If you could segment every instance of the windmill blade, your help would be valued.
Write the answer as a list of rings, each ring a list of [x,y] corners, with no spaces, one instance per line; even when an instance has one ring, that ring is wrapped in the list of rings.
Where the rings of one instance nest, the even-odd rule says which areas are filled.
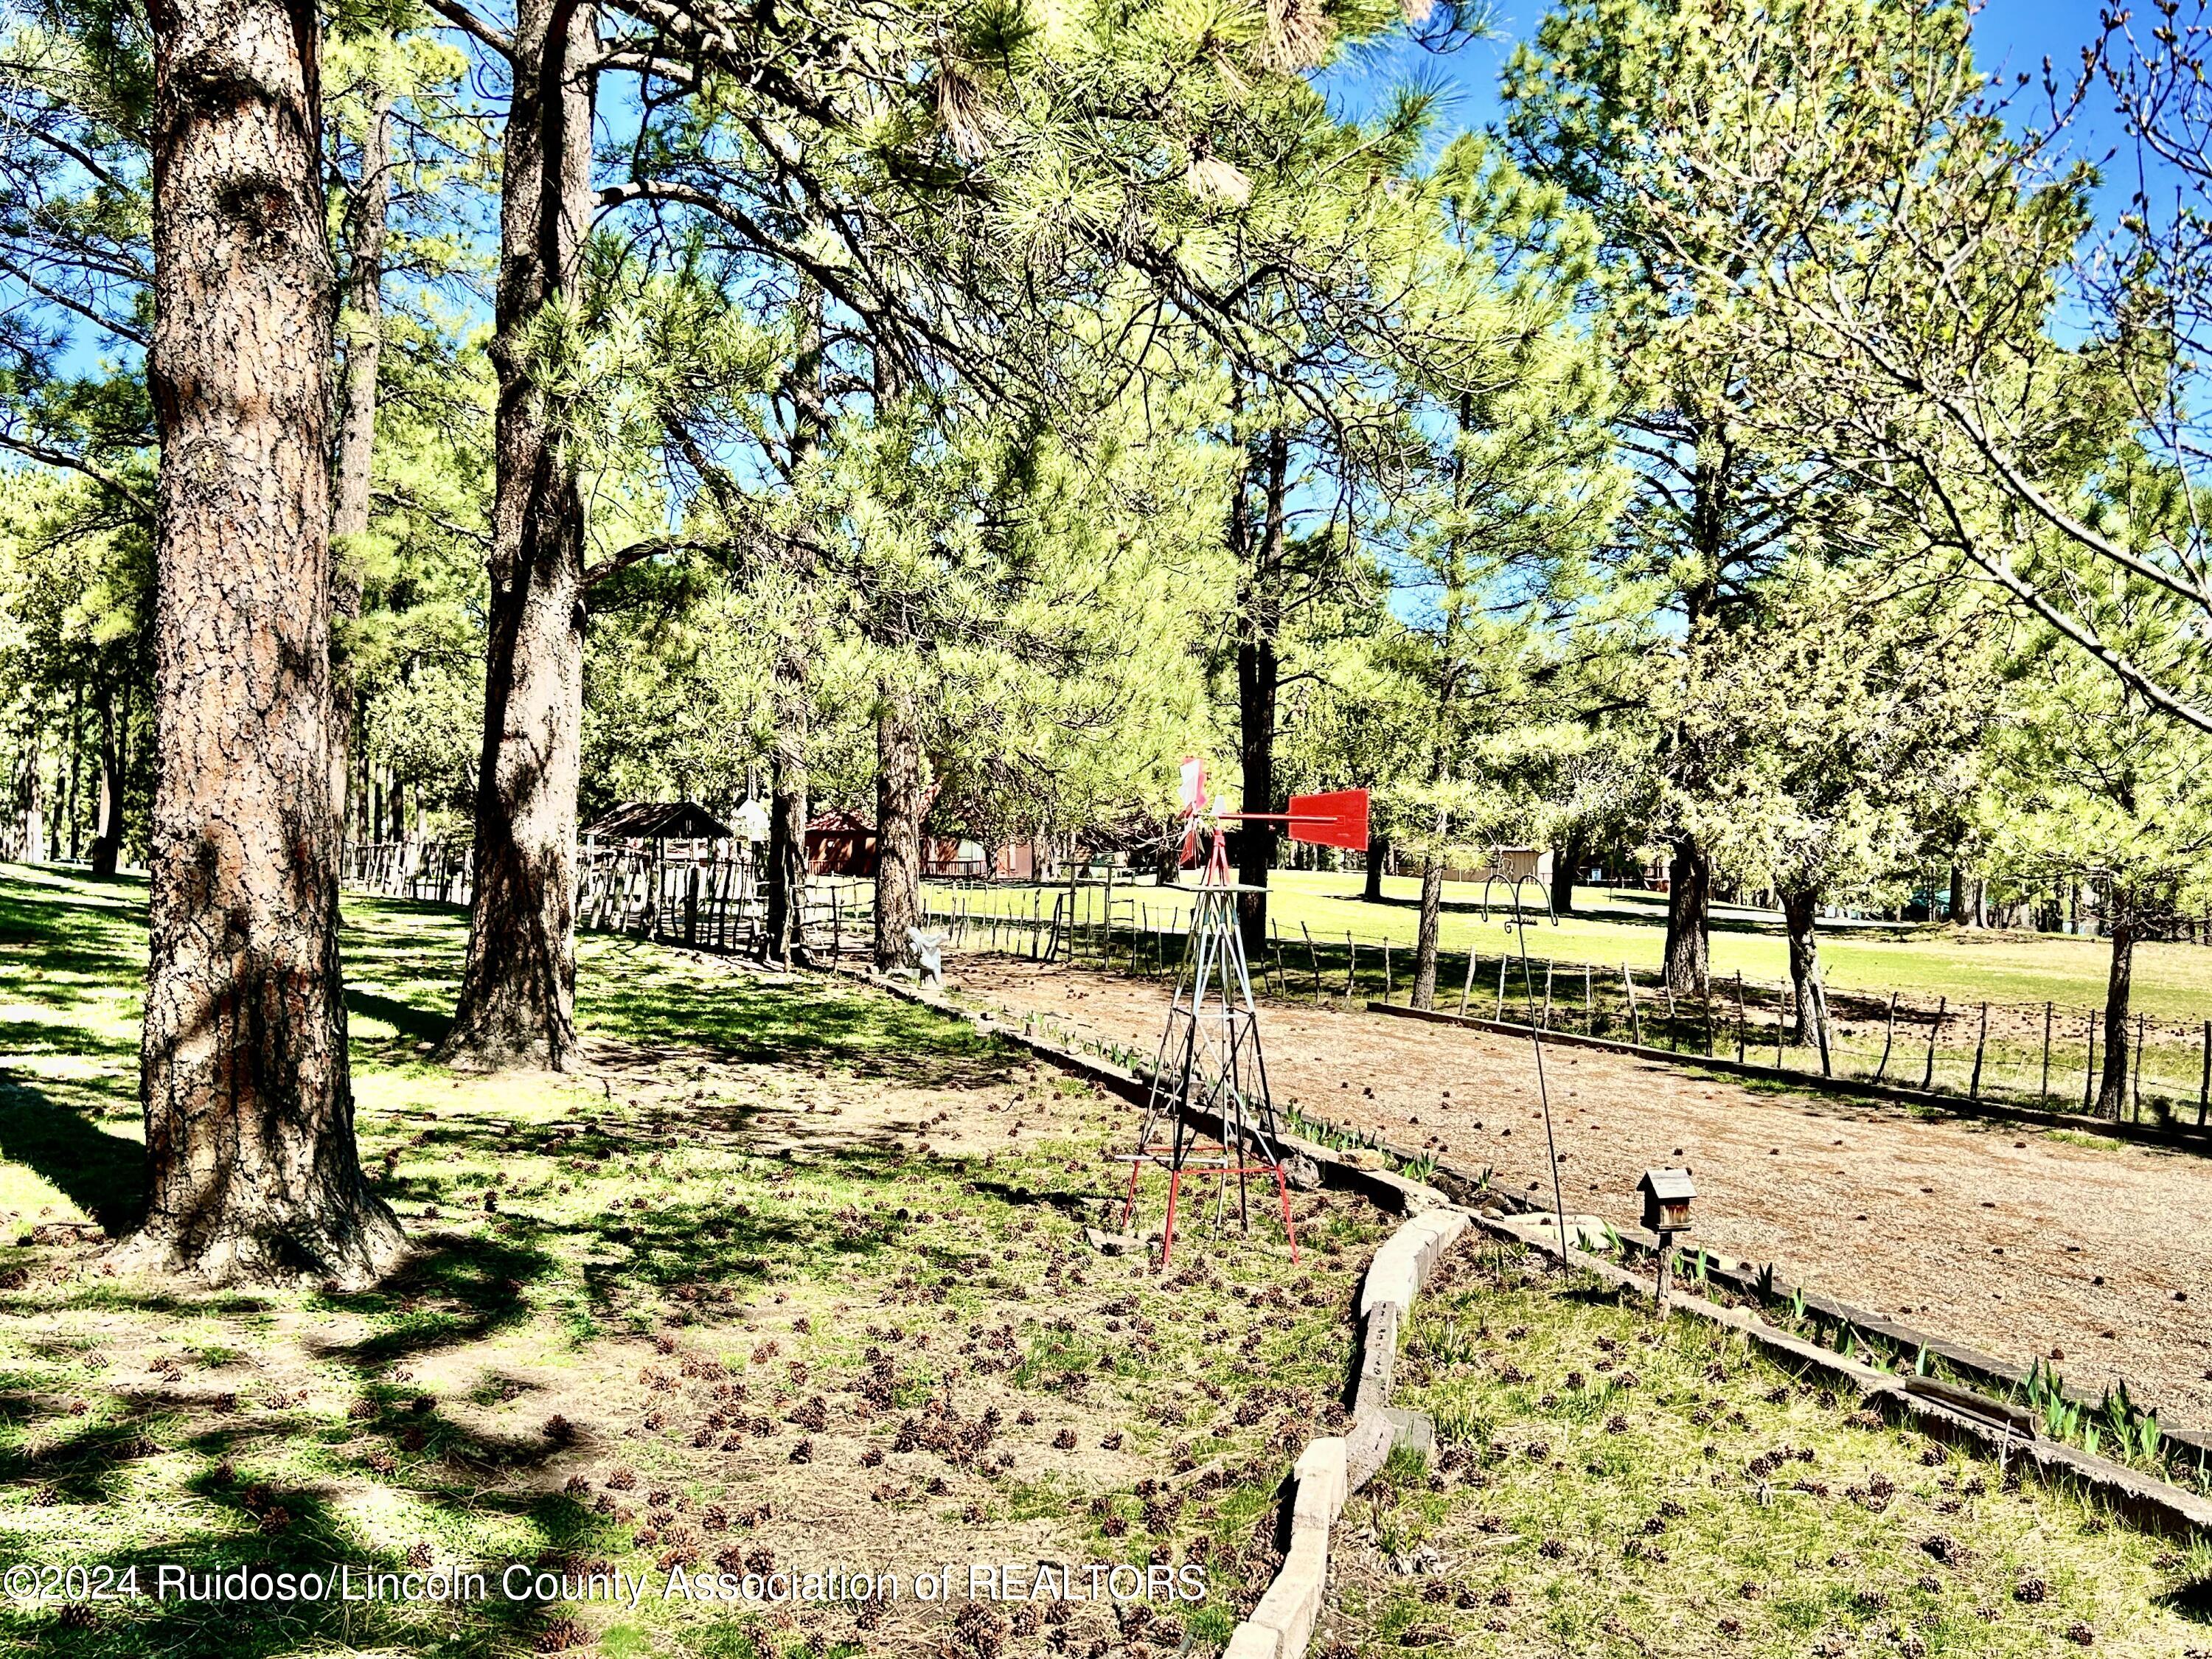
[[[1365,850],[1369,838],[1369,790],[1361,788],[1290,797],[1287,832],[1292,841],[1350,850]]]

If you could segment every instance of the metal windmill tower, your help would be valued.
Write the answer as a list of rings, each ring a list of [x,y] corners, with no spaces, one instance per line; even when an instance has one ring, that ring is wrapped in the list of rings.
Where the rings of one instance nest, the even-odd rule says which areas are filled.
[[[1272,1178],[1294,1262],[1297,1249],[1277,1119],[1267,1075],[1256,1012],[1237,915],[1237,895],[1249,890],[1229,878],[1224,825],[1234,822],[1284,821],[1292,838],[1310,843],[1364,848],[1367,843],[1367,794],[1362,790],[1291,798],[1288,814],[1230,813],[1206,796],[1204,763],[1192,758],[1184,762],[1182,802],[1186,827],[1182,859],[1189,864],[1203,847],[1206,864],[1191,914],[1188,948],[1175,987],[1154,1069],[1143,1126],[1133,1153],[1121,1224],[1125,1231],[1134,1213],[1139,1180],[1147,1165],[1165,1169],[1169,1180],[1161,1262],[1164,1270],[1172,1253],[1178,1202],[1186,1173],[1212,1176],[1215,1230],[1225,1223],[1232,1178],[1239,1229],[1249,1231],[1249,1184],[1254,1176]]]

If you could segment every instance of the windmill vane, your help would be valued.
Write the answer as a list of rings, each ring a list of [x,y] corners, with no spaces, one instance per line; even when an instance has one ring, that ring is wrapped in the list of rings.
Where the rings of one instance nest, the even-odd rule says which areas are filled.
[[[1164,1271],[1172,1253],[1178,1204],[1186,1173],[1203,1173],[1214,1177],[1213,1219],[1217,1234],[1227,1219],[1232,1178],[1239,1228],[1249,1231],[1249,1181],[1272,1176],[1294,1263],[1297,1247],[1277,1117],[1267,1077],[1255,1008],[1236,905],[1241,890],[1229,877],[1225,826],[1238,823],[1282,823],[1292,839],[1309,844],[1364,848],[1367,841],[1368,794],[1364,789],[1291,797],[1285,814],[1231,811],[1207,791],[1204,761],[1192,757],[1182,763],[1179,794],[1184,828],[1182,862],[1195,862],[1203,841],[1206,859],[1192,913],[1186,969],[1177,979],[1158,1054],[1143,1125],[1133,1152],[1122,1221],[1125,1231],[1134,1214],[1141,1176],[1147,1166],[1163,1167],[1170,1176],[1160,1261]]]

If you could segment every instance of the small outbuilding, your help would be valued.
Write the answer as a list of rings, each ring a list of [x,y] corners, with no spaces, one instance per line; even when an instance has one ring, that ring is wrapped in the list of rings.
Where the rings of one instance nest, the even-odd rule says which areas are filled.
[[[807,866],[811,872],[823,875],[873,877],[879,861],[876,826],[850,811],[833,810],[813,818],[806,830]]]
[[[583,830],[585,837],[601,842],[648,842],[728,840],[732,830],[694,802],[627,802]]]

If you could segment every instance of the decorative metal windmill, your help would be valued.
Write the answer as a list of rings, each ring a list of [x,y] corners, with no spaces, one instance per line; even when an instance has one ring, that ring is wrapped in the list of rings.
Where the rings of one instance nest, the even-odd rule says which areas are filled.
[[[1253,1176],[1273,1177],[1294,1262],[1297,1245],[1276,1116],[1267,1081],[1237,905],[1243,888],[1230,878],[1224,826],[1232,823],[1283,822],[1292,839],[1310,844],[1364,849],[1367,844],[1368,797],[1365,789],[1292,797],[1287,814],[1233,812],[1207,793],[1204,762],[1192,757],[1182,763],[1181,812],[1185,823],[1182,863],[1205,862],[1190,920],[1188,946],[1176,984],[1155,1066],[1144,1123],[1134,1151],[1121,1224],[1125,1231],[1134,1213],[1139,1178],[1147,1164],[1164,1168],[1170,1176],[1161,1257],[1164,1270],[1172,1253],[1179,1194],[1186,1172],[1213,1175],[1216,1230],[1225,1221],[1231,1180],[1236,1182],[1239,1227],[1249,1231],[1249,1182]]]

